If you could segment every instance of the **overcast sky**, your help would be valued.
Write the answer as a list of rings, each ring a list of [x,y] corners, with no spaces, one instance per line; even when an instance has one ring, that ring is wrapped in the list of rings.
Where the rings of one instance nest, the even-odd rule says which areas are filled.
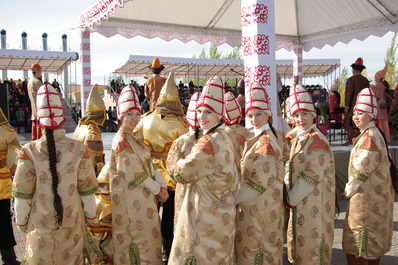
[[[69,50],[80,52],[80,29],[78,25],[79,15],[98,0],[38,0],[34,1],[22,0],[13,0],[11,1],[2,1],[2,14],[0,18],[0,28],[7,30],[7,49],[21,49],[21,34],[24,30],[27,34],[28,48],[34,50],[42,50],[42,33],[46,32],[48,36],[48,44],[49,50],[62,51],[62,35],[67,33]],[[140,37],[129,39],[119,36],[115,36],[107,39],[98,33],[91,34],[92,83],[103,84],[110,74],[126,62],[130,54],[143,55],[185,57],[191,58],[194,54],[198,55],[204,47],[208,48],[210,44],[200,45],[192,41],[186,44],[177,40],[166,42],[158,38],[150,40]],[[339,43],[333,47],[327,46],[321,49],[313,49],[309,52],[304,54],[304,59],[341,59],[341,68],[346,67],[350,69],[350,65],[359,57],[363,58],[369,76],[374,76],[375,72],[383,68],[386,51],[394,34],[390,32],[382,38],[370,37],[364,41],[353,40],[348,45]],[[71,75],[73,80],[80,84],[80,62],[73,66]],[[285,51],[277,51],[277,59],[292,59],[291,54]],[[20,71],[9,71],[7,77],[16,79],[24,77]],[[227,45],[223,45],[218,48],[226,54],[233,49]],[[322,84],[320,79],[306,81],[307,84],[316,83]],[[50,80],[61,77],[50,75]]]

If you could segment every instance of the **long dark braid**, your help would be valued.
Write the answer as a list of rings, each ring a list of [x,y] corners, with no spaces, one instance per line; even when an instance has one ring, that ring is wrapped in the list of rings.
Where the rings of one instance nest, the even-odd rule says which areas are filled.
[[[206,134],[207,135],[212,133],[219,127],[223,124],[223,120],[220,120],[217,125],[211,128]]]
[[[47,141],[48,156],[51,175],[52,175],[52,191],[54,196],[54,200],[53,205],[55,209],[56,213],[55,218],[56,222],[56,229],[59,229],[61,227],[63,219],[63,207],[61,199],[58,193],[58,189],[59,177],[57,171],[56,165],[57,161],[56,154],[56,150],[53,132],[53,130],[49,129],[45,129],[45,130]]]
[[[390,172],[391,182],[396,193],[398,193],[398,173],[394,163],[390,155],[388,148],[388,146],[385,135],[381,129],[377,126],[375,127],[378,129],[382,136],[387,150],[387,153],[390,164]]]
[[[198,128],[193,129],[195,130],[194,137],[195,135],[195,140],[198,140],[199,139],[199,135],[200,129]]]

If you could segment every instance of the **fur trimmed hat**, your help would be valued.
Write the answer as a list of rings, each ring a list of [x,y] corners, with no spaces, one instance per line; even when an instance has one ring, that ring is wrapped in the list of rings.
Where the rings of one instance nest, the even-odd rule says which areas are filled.
[[[351,64],[351,66],[354,70],[358,70],[361,71],[365,69],[366,68],[363,64],[363,60],[360,56],[355,62],[356,63]]]
[[[187,110],[186,117],[186,121],[190,127],[194,129],[199,128],[200,128],[200,126],[197,119],[196,110],[197,103],[201,93],[200,91],[196,92],[191,96],[189,104]]]
[[[118,101],[117,112],[117,116],[118,120],[121,120],[122,116],[126,113],[135,109],[136,110],[140,112],[141,112],[141,106],[139,102],[137,94],[134,88],[130,86],[125,86],[122,90],[119,97]]]
[[[232,125],[237,123],[242,117],[242,110],[238,103],[236,98],[235,97],[231,92],[226,92],[224,98],[225,110],[225,114],[224,116],[226,125]]]
[[[165,67],[162,65],[161,64],[159,58],[156,57],[152,62],[153,63],[149,66],[148,66],[152,71],[152,72],[156,73],[160,73]]]
[[[256,82],[254,82],[251,87],[247,93],[246,102],[246,108],[245,112],[247,113],[249,110],[253,109],[257,109],[265,111],[269,116],[272,116],[271,109],[270,99],[266,90],[260,85]]]
[[[65,121],[65,119],[61,102],[60,97],[56,89],[49,84],[44,84],[38,89],[37,94],[37,110],[38,120],[41,126],[47,129],[58,129]]]
[[[200,96],[196,108],[204,106],[210,109],[218,115],[220,119],[224,116],[224,96],[225,92],[223,82],[219,76],[215,75],[209,79],[206,83]]]
[[[378,106],[376,97],[372,89],[368,88],[363,88],[359,93],[356,100],[356,104],[354,107],[353,111],[359,111],[366,112],[373,120],[377,115],[377,106]]]
[[[300,85],[297,84],[290,88],[290,94],[288,103],[288,107],[290,116],[292,116],[298,111],[307,111],[311,112],[315,116],[317,115],[316,114],[312,98],[307,89]]]

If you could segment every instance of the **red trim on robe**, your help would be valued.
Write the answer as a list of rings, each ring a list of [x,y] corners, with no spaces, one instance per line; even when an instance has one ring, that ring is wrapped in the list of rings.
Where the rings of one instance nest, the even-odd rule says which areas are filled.
[[[26,152],[22,149],[18,156],[18,159],[27,160],[31,160],[31,159]]]
[[[197,144],[197,148],[202,151],[212,156],[214,156],[214,150],[212,146],[212,144],[209,140],[208,137],[204,137],[198,141]]]
[[[260,145],[255,151],[256,154],[262,154],[267,155],[276,156],[276,155],[275,151],[270,143],[267,135],[266,134],[262,134],[259,140],[260,141]]]
[[[126,134],[124,132],[121,136],[121,138],[117,145],[115,149],[115,154],[118,154],[127,151],[133,151],[133,149],[129,142],[128,142],[126,138]]]
[[[320,150],[329,152],[330,150],[330,149],[327,143],[321,139],[320,138],[317,133],[316,131],[312,130],[310,134],[313,139],[313,141],[308,148],[308,150]]]
[[[241,134],[238,134],[236,137],[236,141],[239,143],[237,144],[244,145],[246,141],[245,137]]]
[[[363,139],[364,138],[361,142],[361,145],[357,147],[362,148],[369,150],[379,150],[378,146],[377,146],[373,140],[373,138],[369,136],[369,131],[363,135]]]

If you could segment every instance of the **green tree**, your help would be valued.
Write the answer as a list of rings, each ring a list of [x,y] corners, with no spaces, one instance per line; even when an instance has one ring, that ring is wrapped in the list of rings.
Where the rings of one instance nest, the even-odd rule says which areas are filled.
[[[397,74],[396,72],[396,68],[397,60],[395,56],[397,51],[398,46],[397,39],[397,33],[395,33],[391,41],[391,46],[387,49],[386,53],[385,62],[388,66],[388,69],[386,74],[385,79],[388,83],[390,85],[390,89],[394,89],[395,85],[395,78]]]
[[[348,71],[347,67],[344,67],[342,70],[340,77],[339,83],[339,87],[338,91],[340,95],[340,106],[344,106],[345,104],[345,96],[346,82],[349,77],[348,75]]]

